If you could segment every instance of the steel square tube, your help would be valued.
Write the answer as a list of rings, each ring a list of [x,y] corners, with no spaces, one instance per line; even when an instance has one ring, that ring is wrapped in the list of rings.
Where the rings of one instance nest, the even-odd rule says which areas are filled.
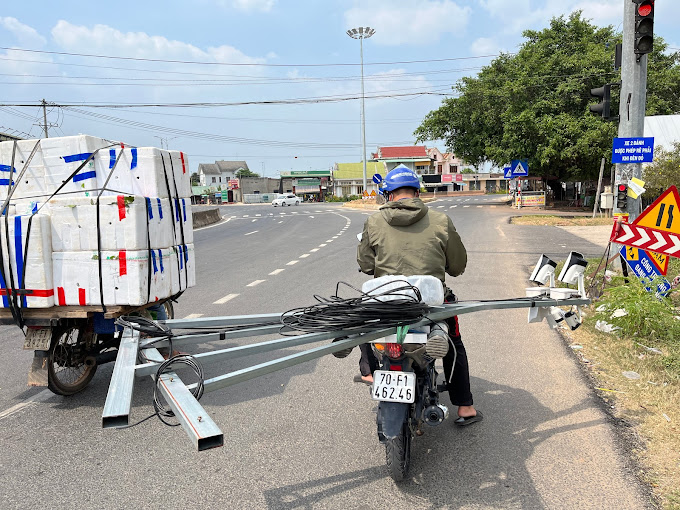
[[[206,317],[187,319],[170,319],[159,322],[175,329],[192,328],[217,328],[231,326],[250,324],[258,324],[264,322],[279,321],[283,313],[275,313],[271,314],[265,314],[215,317]]]
[[[275,325],[221,332],[190,335],[180,335],[173,337],[172,342],[173,346],[177,346],[184,345],[196,342],[205,342],[243,338],[254,336],[264,335],[277,333],[282,328],[280,323]],[[146,346],[161,347],[166,347],[171,343],[167,340],[158,341],[152,338],[141,340],[140,347],[145,348]]]
[[[167,372],[160,376],[159,388],[167,403],[174,413],[176,418],[192,441],[198,451],[223,446],[224,441],[222,432],[175,372]],[[154,361],[165,361],[162,355],[154,348],[144,349],[144,356]]]
[[[137,357],[140,335],[139,331],[127,328],[123,331],[112,375],[102,416],[102,428],[114,428],[129,425],[129,416],[134,386],[135,366],[137,362]]]

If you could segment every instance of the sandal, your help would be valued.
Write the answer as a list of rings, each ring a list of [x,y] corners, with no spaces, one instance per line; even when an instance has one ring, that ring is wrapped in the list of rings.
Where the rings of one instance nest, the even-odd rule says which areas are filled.
[[[467,426],[474,423],[483,421],[483,416],[481,412],[477,409],[477,413],[475,416],[467,417],[459,417],[453,422],[458,426]]]

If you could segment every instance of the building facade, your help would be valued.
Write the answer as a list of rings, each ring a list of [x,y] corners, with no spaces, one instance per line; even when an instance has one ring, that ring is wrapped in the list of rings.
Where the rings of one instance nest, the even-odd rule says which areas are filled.
[[[363,162],[357,163],[335,163],[333,170],[333,193],[336,197],[340,197],[356,195],[362,195],[364,190],[363,185]],[[367,163],[367,191],[370,195],[374,190],[377,194],[378,189],[378,185],[374,183],[372,179],[373,175],[378,174],[384,177],[386,173],[385,168],[385,164],[380,162],[371,161]]]
[[[324,201],[327,194],[331,193],[331,170],[311,170],[307,171],[280,171],[281,178],[279,192],[282,193],[294,193],[306,201]]]
[[[199,164],[198,172],[199,178],[199,184],[202,186],[226,186],[230,180],[236,179],[236,175],[239,170],[249,170],[247,163],[244,161],[227,161],[221,160],[211,164],[203,163]]]

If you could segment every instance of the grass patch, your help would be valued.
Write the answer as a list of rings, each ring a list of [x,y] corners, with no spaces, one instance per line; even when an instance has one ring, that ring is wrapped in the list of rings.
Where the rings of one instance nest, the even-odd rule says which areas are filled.
[[[604,294],[586,310],[583,325],[575,331],[565,330],[564,334],[570,344],[582,346],[574,351],[591,374],[601,398],[611,407],[612,414],[628,423],[640,441],[633,449],[633,455],[643,470],[642,477],[653,489],[665,509],[680,509],[680,321],[676,319],[680,314],[680,292],[674,291],[663,301],[658,300],[633,276],[626,285],[622,277],[616,276],[607,283]],[[603,333],[594,327],[599,319],[620,328],[613,333]],[[669,281],[680,273],[680,259],[671,259],[668,275]],[[596,269],[599,259],[588,266],[587,274],[591,275]],[[639,378],[630,379],[623,372],[637,374]],[[599,274],[600,281],[605,275]]]
[[[564,217],[549,215],[524,215],[511,218],[511,224],[526,225],[553,226],[585,226],[612,225],[614,220],[609,218],[572,217]]]

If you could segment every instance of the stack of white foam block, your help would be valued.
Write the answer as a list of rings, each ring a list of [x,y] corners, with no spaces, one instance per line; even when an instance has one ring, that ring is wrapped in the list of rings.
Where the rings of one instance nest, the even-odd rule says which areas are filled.
[[[172,296],[195,284],[195,264],[191,207],[190,174],[186,155],[178,151],[166,151],[155,148],[137,148],[85,135],[68,137],[0,143],[0,200],[5,201],[10,190],[12,195],[7,210],[13,247],[8,251],[5,243],[1,244],[3,261],[30,261],[32,269],[22,288],[38,293],[28,293],[23,306],[34,307],[102,305],[126,305],[141,305]],[[26,243],[27,226],[15,236],[13,224],[24,225],[33,214],[28,250],[16,252],[15,248]],[[7,287],[19,288],[18,283],[2,282]],[[68,179],[82,164],[83,166],[71,180]],[[9,306],[3,297],[0,306]],[[19,180],[29,158],[30,162]],[[10,276],[9,267],[3,273]]]

